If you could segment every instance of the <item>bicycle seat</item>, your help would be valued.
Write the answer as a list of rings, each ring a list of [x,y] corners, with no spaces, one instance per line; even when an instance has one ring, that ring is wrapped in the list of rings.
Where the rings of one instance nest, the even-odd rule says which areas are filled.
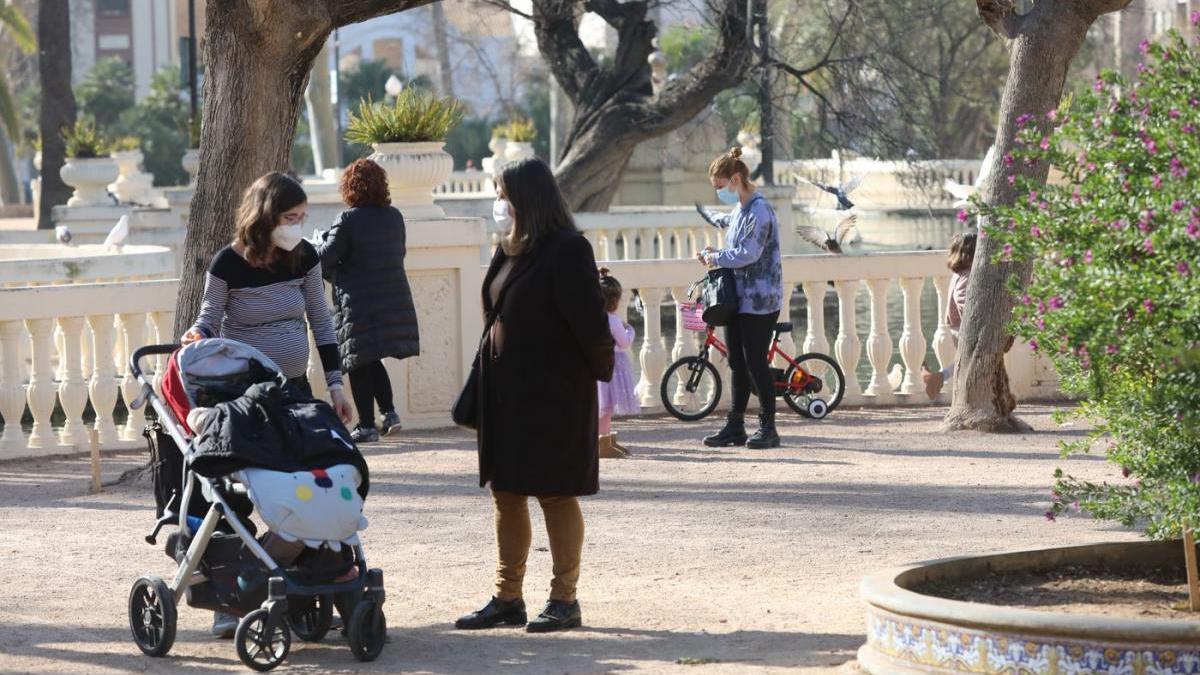
[[[787,323],[777,323],[775,327],[775,333],[791,333],[793,330],[793,324],[789,322]]]

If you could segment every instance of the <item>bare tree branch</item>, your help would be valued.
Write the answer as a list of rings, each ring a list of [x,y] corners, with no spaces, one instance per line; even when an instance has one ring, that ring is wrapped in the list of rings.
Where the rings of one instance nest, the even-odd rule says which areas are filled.
[[[398,12],[430,4],[431,0],[324,0],[328,12],[334,27],[339,27],[360,22],[379,16]]]
[[[998,35],[1007,39],[1013,39],[1020,34],[1024,22],[1022,17],[1017,14],[1014,0],[976,0],[977,11],[984,23]]]

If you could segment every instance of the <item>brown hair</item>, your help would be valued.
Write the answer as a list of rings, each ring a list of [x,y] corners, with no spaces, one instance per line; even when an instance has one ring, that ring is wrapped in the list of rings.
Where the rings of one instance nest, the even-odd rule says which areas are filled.
[[[271,172],[257,179],[245,192],[237,213],[235,241],[243,247],[243,256],[253,267],[268,268],[286,266],[294,271],[298,266],[301,254],[301,247],[286,251],[274,245],[271,239],[272,232],[279,223],[283,213],[307,202],[306,194],[298,182],[280,172]]]
[[[496,181],[499,192],[509,203],[513,220],[512,232],[505,250],[508,255],[515,255],[533,250],[541,239],[559,230],[578,231],[573,217],[561,193],[552,171],[546,163],[535,157],[505,165]]]
[[[709,176],[719,178],[730,179],[734,176],[740,176],[747,188],[752,188],[753,184],[750,179],[750,172],[748,167],[741,159],[742,151],[739,146],[734,148],[712,161],[709,168]]]
[[[613,312],[617,310],[623,293],[623,289],[619,281],[613,277],[609,275],[610,270],[606,267],[601,267],[599,270],[599,282],[602,296],[605,302],[605,310],[608,312]]]
[[[373,159],[361,158],[350,164],[343,173],[340,184],[341,197],[346,205],[352,207],[378,207],[391,205],[386,172]]]
[[[956,233],[950,242],[947,266],[952,271],[956,273],[965,273],[970,271],[974,257],[977,239],[977,234],[973,232]]]

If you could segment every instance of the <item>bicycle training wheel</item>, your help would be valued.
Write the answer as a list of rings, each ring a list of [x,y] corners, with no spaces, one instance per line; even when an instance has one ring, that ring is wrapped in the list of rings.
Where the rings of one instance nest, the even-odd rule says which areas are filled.
[[[678,360],[668,367],[662,378],[660,395],[664,406],[671,415],[682,421],[696,421],[708,416],[716,407],[722,394],[722,382],[716,369],[710,361],[696,356],[688,356]]]
[[[824,411],[816,417],[821,418],[836,408],[842,400],[845,390],[845,377],[839,365],[829,356],[815,352],[801,355],[795,361],[795,365],[788,368],[785,377],[787,386],[783,393],[783,398],[792,410],[806,418],[814,418],[809,409]]]

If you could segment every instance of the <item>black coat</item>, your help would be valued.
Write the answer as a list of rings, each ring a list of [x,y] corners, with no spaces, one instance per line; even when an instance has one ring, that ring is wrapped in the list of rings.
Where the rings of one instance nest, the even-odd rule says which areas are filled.
[[[498,315],[481,348],[480,409],[478,433],[480,486],[490,481],[493,489],[537,496],[582,496],[598,492],[598,433],[597,380],[610,381],[614,362],[614,341],[610,333],[591,245],[582,235],[564,230],[541,241],[536,249],[517,258],[501,290]],[[483,306],[489,317],[493,311],[489,286],[507,257],[499,247],[483,280]]]
[[[394,207],[353,208],[343,211],[317,244],[325,278],[332,282],[336,331],[343,370],[350,371],[369,365],[386,357],[405,358],[419,354],[419,330],[411,291],[404,267],[406,248],[406,231],[402,216]]]

